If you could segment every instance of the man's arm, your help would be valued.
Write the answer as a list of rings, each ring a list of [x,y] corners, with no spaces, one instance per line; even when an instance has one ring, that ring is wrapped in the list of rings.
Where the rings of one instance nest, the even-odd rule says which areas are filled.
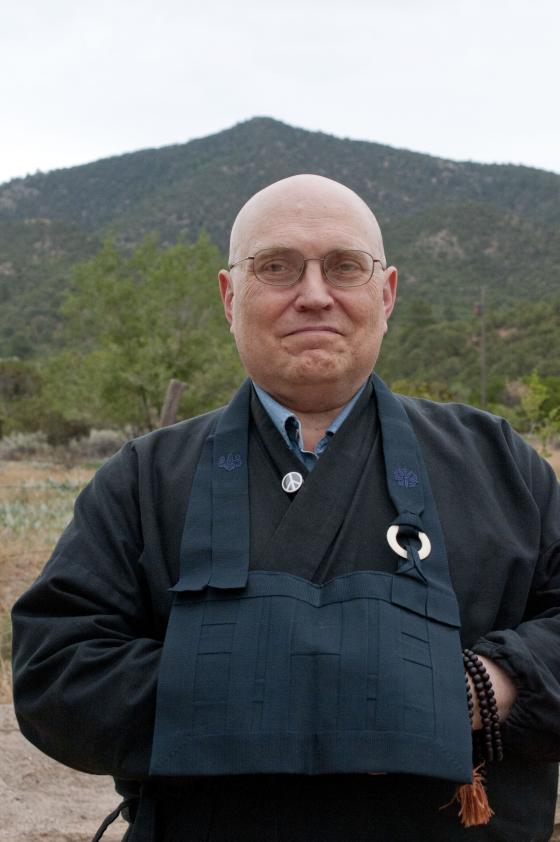
[[[540,759],[560,759],[560,487],[552,469],[503,419],[465,406],[439,404],[407,398],[402,399],[421,443],[446,539],[452,581],[459,600],[462,622],[461,643],[502,670],[497,681],[503,723],[504,748]],[[513,685],[517,694],[510,707]]]
[[[505,747],[534,758],[555,761],[560,761],[560,610],[558,606],[560,590],[550,584],[550,588],[541,595],[543,603],[549,603],[556,593],[556,606],[548,608],[543,607],[539,614],[532,616],[516,628],[491,632],[475,644],[473,648],[485,662],[494,665],[492,680],[498,675],[501,711],[504,717],[502,730]],[[558,570],[560,566],[560,545],[556,557]],[[511,698],[511,683],[515,688],[515,699]]]
[[[43,751],[67,765],[88,772],[110,774],[126,778],[139,778],[147,776],[152,739],[157,675],[162,641],[152,636],[150,596],[144,582],[140,560],[144,548],[139,512],[136,455],[128,445],[105,464],[76,501],[74,519],[63,535],[41,576],[13,607],[14,646],[14,699],[16,712],[23,734]]]
[[[484,660],[495,687],[502,727],[505,747],[538,759],[560,761],[560,486],[551,468],[514,433],[509,442],[518,464],[522,465],[531,493],[540,513],[541,535],[541,548],[534,570],[529,597],[522,622],[514,628],[499,629],[486,634],[470,647]]]

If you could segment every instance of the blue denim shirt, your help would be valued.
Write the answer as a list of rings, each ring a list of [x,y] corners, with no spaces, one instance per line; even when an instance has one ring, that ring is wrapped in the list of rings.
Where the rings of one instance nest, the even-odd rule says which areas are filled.
[[[327,447],[330,439],[337,431],[349,414],[365,388],[365,382],[358,391],[344,407],[329,426],[324,435],[312,451],[304,450],[301,423],[298,417],[280,404],[259,386],[253,383],[256,392],[263,406],[268,413],[272,421],[290,448],[300,459],[309,471],[313,469],[319,457]]]

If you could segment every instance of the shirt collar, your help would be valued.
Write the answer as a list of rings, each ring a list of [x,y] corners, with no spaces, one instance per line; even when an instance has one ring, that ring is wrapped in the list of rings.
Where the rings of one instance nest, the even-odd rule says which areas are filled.
[[[299,447],[303,451],[301,440],[301,423],[299,418],[292,412],[282,405],[255,383],[252,382],[258,397],[276,427],[288,445],[292,445],[288,432],[290,426],[296,425],[299,436]],[[325,432],[325,437],[330,437],[334,435],[349,415],[362,393],[366,385],[367,381],[365,381],[357,392],[343,408],[329,426]]]

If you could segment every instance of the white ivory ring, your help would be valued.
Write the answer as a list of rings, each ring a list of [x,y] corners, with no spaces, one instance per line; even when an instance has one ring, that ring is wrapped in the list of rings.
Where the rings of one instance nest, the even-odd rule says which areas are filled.
[[[387,540],[391,549],[401,557],[408,558],[407,551],[398,543],[397,538],[399,530],[399,525],[392,524],[388,529],[387,534]],[[425,559],[431,553],[431,543],[425,532],[419,532],[417,537],[421,544],[418,554],[420,560]]]

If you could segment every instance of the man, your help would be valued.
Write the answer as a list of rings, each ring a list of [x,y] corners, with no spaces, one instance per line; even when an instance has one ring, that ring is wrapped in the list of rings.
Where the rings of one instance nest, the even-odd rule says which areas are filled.
[[[245,384],[228,407],[132,441],[104,465],[77,501],[75,515],[41,577],[14,607],[15,703],[23,733],[44,751],[76,769],[115,776],[132,822],[128,841],[271,840],[545,840],[551,833],[560,747],[559,684],[560,492],[552,471],[502,420],[469,408],[394,397],[372,373],[395,301],[397,271],[386,264],[379,226],[365,203],[344,186],[318,176],[300,175],[273,184],[248,201],[233,224],[229,267],[218,278],[227,319],[251,383]],[[473,752],[460,646],[477,651],[489,676],[471,683],[473,729],[491,746],[503,741],[504,761],[486,764],[490,807],[496,812],[490,823],[464,828],[452,804],[455,785],[469,782]],[[498,703],[491,719],[490,682]]]

